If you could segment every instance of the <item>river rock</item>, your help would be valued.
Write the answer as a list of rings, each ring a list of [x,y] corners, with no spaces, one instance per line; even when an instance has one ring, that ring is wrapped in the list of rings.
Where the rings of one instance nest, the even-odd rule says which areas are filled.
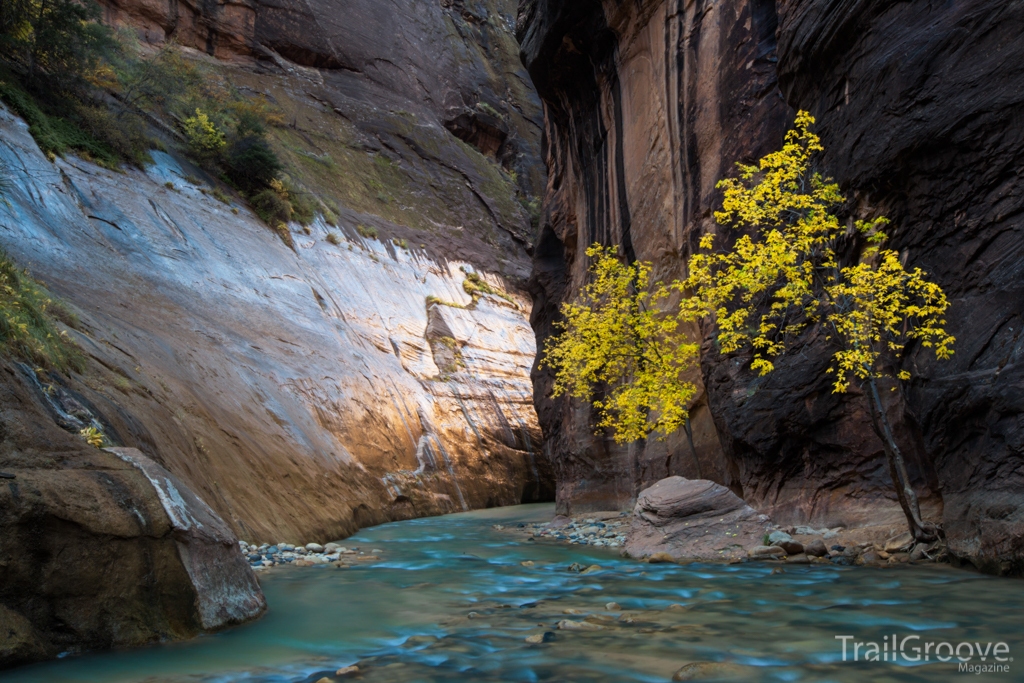
[[[728,489],[708,480],[691,480],[675,476],[660,481],[639,493],[626,543],[626,553],[635,558],[650,557],[660,552],[668,553],[674,560],[691,559],[725,561],[746,557],[745,548],[758,544],[763,537],[769,519],[754,510]]]
[[[585,621],[562,620],[557,623],[557,628],[561,630],[578,631],[595,631],[604,629],[601,625]]]
[[[357,665],[352,665],[342,668],[338,669],[335,673],[335,677],[340,677],[352,675],[359,673],[360,669]]]
[[[544,642],[544,634],[535,634],[527,637],[525,641],[530,644],[540,644]]]
[[[778,546],[767,546],[759,545],[752,548],[748,551],[749,557],[757,559],[776,558],[786,555],[785,550]]]
[[[828,554],[828,550],[821,539],[815,539],[806,546],[805,551],[807,555],[817,557],[822,557]]]
[[[768,545],[776,545],[784,548],[784,543],[789,543],[793,541],[791,535],[783,531],[777,530],[770,533],[768,537]]]
[[[605,608],[608,611],[618,611],[621,609],[619,604],[613,601],[606,603]]]
[[[797,555],[805,552],[804,546],[798,542],[790,540],[781,542],[775,544],[784,549],[788,555]]]
[[[672,681],[690,681],[707,679],[724,680],[743,680],[744,668],[730,663],[712,662],[694,662],[685,665],[673,674]]]
[[[317,553],[322,553],[324,550],[324,546],[316,543],[308,543],[305,545],[305,549],[310,552]]]

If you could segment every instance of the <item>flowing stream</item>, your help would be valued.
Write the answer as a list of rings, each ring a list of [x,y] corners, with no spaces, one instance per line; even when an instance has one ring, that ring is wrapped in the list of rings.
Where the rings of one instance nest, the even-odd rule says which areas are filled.
[[[840,634],[883,645],[884,638],[918,636],[908,647],[930,641],[1007,642],[1011,656],[1021,650],[1024,584],[938,565],[889,569],[825,566],[644,564],[618,557],[617,551],[533,542],[491,527],[551,519],[552,505],[530,505],[407,521],[366,529],[344,543],[365,550],[382,549],[381,560],[350,569],[279,567],[260,574],[270,610],[261,621],[188,642],[159,645],[139,650],[72,657],[0,674],[4,682],[239,681],[313,683],[343,667],[358,663],[360,674],[336,680],[397,683],[448,681],[666,681],[686,663],[711,662],[690,668],[708,680],[765,681],[944,681],[958,679],[957,662],[843,662]],[[588,621],[600,630],[559,630],[559,620]],[[1022,680],[1010,661],[1011,672],[984,676],[989,680]],[[567,570],[573,564],[601,566],[585,574]],[[546,642],[530,645],[525,638],[547,633]]]

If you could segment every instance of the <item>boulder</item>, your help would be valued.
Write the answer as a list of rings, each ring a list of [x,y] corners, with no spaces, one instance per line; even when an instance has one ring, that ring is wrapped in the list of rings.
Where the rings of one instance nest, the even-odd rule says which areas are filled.
[[[0,362],[0,468],[16,476],[0,483],[0,646],[0,669],[69,653],[185,638],[257,617],[265,610],[265,599],[234,535],[223,521],[183,483],[142,452],[128,448],[99,450],[57,426],[36,397],[28,377],[8,364]]]
[[[625,547],[628,555],[635,558],[651,557],[663,552],[677,561],[685,559],[712,561],[726,561],[744,558],[748,547],[759,544],[764,535],[768,520],[767,516],[760,514],[725,487],[707,480],[692,480],[674,476],[660,481],[639,493]]]
[[[810,556],[821,557],[828,555],[828,550],[821,539],[815,539],[808,544],[805,548],[805,553]]]

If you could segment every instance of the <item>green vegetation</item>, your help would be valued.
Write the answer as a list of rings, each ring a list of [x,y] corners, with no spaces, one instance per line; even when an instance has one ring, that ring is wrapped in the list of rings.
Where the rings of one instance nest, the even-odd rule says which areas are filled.
[[[329,232],[326,238],[328,242],[334,245],[339,245],[341,241],[336,232]]]
[[[377,229],[371,226],[365,226],[359,223],[356,227],[358,234],[367,239],[375,239],[378,237],[378,233]]]
[[[0,341],[6,354],[44,368],[53,368],[60,371],[83,370],[84,358],[65,331],[58,331],[56,323],[60,321],[69,326],[77,324],[74,315],[48,294],[44,288],[14,264],[6,254],[0,251]]]
[[[478,273],[465,271],[466,277],[462,284],[463,290],[473,298],[474,302],[478,300],[481,294],[488,294],[496,296],[514,304],[515,303],[511,296],[504,292],[496,289],[480,277]]]
[[[427,308],[435,304],[455,308],[464,309],[467,307],[462,304],[441,299],[433,295],[428,295],[426,298],[426,304]]]
[[[575,301],[564,304],[560,333],[547,342],[542,363],[556,371],[554,393],[590,401],[598,411],[600,427],[610,429],[618,441],[627,442],[656,433],[664,436],[685,423],[695,387],[681,378],[696,366],[699,348],[688,339],[687,328],[697,323],[714,323],[720,353],[751,352],[750,369],[764,376],[775,369],[774,360],[801,342],[809,328],[821,326],[834,349],[829,373],[834,376],[833,393],[845,393],[854,381],[860,382],[892,472],[894,487],[911,531],[919,541],[935,540],[939,530],[924,521],[878,388],[883,381],[895,393],[912,377],[903,353],[913,342],[942,360],[951,357],[954,338],[946,333],[944,315],[950,304],[941,288],[920,269],[906,270],[897,252],[886,248],[885,217],[854,222],[858,261],[842,267],[836,254],[840,244],[849,234],[834,212],[845,200],[837,184],[811,171],[811,157],[824,148],[810,129],[814,119],[801,111],[781,150],[763,157],[757,165],[740,165],[740,178],[722,180],[723,208],[714,215],[719,225],[743,231],[730,248],[715,250],[715,235],[706,234],[688,264],[686,280],[668,283],[652,279],[650,263],[622,264],[612,249],[594,245],[590,250],[592,280]],[[678,305],[670,305],[673,295],[681,295]]]

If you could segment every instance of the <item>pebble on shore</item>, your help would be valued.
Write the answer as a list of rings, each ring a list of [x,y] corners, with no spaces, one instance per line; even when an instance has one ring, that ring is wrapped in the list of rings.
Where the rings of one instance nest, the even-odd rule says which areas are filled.
[[[617,517],[601,520],[591,517],[578,520],[573,520],[566,517],[559,517],[551,523],[522,524],[513,530],[530,532],[536,538],[549,538],[573,544],[588,545],[596,547],[619,548],[624,545],[630,522],[629,513],[621,513]],[[496,530],[505,530],[504,525],[494,525]]]

